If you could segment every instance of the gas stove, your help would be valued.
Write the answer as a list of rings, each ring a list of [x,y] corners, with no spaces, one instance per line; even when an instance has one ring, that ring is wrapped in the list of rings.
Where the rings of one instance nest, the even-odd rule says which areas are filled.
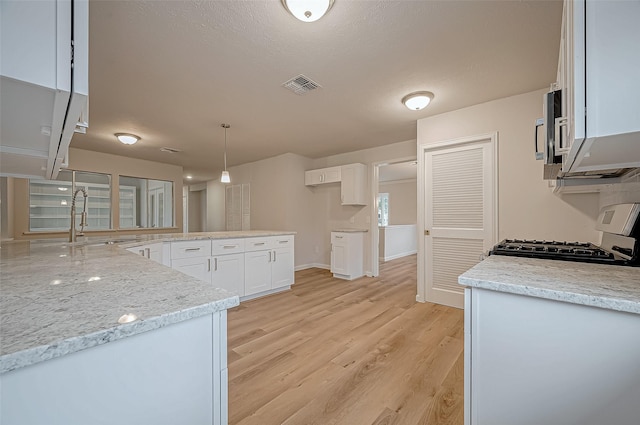
[[[500,255],[547,259],[631,266],[640,266],[640,204],[621,204],[605,207],[601,212],[597,222],[596,229],[602,231],[602,242],[600,247],[588,242],[576,242],[518,239],[506,239],[494,246],[488,255]]]
[[[492,255],[502,255],[561,260],[570,261],[576,261],[593,262],[609,264],[620,264],[626,262],[626,260],[591,243],[575,242],[569,242],[519,239],[505,239],[494,247],[489,254]]]

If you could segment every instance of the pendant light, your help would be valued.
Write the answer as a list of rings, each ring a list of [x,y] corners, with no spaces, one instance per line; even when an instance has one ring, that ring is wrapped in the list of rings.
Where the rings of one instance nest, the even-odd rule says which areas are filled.
[[[224,156],[224,170],[221,175],[220,181],[223,183],[230,183],[230,176],[228,171],[227,170],[227,161],[226,157],[227,145],[227,129],[231,127],[229,126],[231,125],[223,123],[220,127],[224,128],[225,135]]]

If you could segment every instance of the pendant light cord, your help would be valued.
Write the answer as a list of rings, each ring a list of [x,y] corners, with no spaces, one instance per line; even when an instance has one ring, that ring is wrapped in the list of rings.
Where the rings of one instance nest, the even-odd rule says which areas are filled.
[[[224,170],[227,171],[227,159],[226,155],[227,147],[227,129],[230,128],[230,125],[222,123],[221,126],[222,127],[223,127],[225,131],[225,135],[224,154]]]

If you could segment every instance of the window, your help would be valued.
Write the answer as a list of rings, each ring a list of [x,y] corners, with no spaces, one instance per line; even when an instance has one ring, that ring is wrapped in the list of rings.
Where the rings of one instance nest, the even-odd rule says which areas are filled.
[[[378,193],[378,226],[389,226],[389,193]]]
[[[173,182],[132,177],[121,176],[119,180],[120,229],[137,228],[166,228],[174,226],[174,221],[173,209],[174,205]]]
[[[65,170],[61,170],[56,180],[29,180],[29,215],[30,231],[69,231],[71,221],[70,217],[73,194],[76,190],[84,189],[89,197],[85,200],[81,192],[76,195],[76,224],[80,223],[80,215],[85,208],[86,201],[87,221],[87,226],[84,230],[104,230],[112,228],[111,215],[111,183],[110,175],[104,174]]]

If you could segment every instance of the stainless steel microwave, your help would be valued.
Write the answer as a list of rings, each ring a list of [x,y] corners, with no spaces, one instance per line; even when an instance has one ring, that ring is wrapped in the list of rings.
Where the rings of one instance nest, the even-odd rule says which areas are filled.
[[[536,120],[535,150],[536,160],[544,160],[544,166],[543,179],[555,179],[561,171],[562,165],[562,155],[558,155],[557,152],[563,143],[562,139],[562,132],[557,131],[556,120],[562,117],[562,90],[556,90],[544,94],[543,111],[543,118]],[[543,149],[539,150],[538,132],[540,126],[545,126]]]

